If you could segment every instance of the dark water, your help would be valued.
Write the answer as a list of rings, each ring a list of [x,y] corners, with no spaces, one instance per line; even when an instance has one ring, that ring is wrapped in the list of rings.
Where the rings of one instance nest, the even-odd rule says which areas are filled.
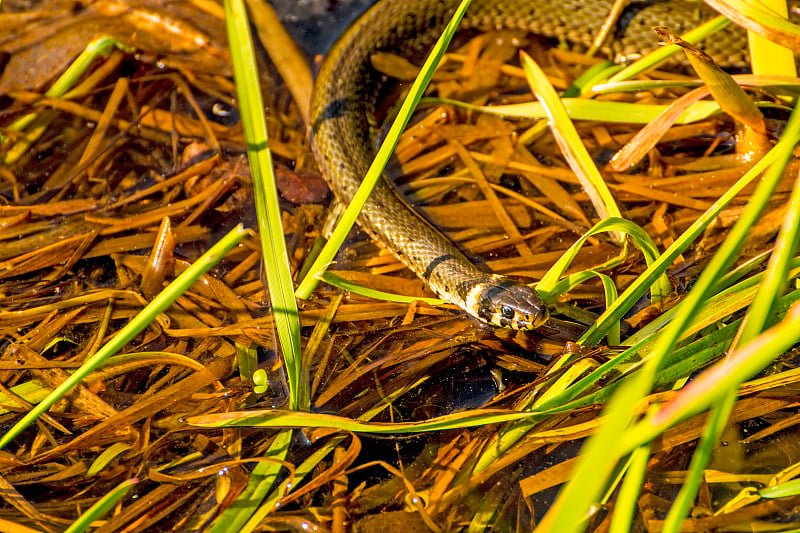
[[[324,54],[342,31],[368,7],[376,2],[376,0],[269,0],[275,9],[284,25],[294,38],[311,57],[318,54]]]

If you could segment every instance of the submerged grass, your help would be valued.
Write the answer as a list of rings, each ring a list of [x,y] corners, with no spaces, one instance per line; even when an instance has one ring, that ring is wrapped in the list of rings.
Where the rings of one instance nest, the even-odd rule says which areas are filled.
[[[555,142],[541,125],[513,125],[501,117],[535,106],[518,102],[526,79],[512,79],[503,98],[493,92],[501,65],[516,53],[477,38],[446,57],[433,106],[397,143],[384,142],[414,179],[404,185],[421,198],[455,200],[456,207],[429,207],[429,217],[451,228],[467,249],[487,254],[489,267],[536,279],[546,301],[571,300],[601,312],[579,339],[510,334],[480,329],[439,306],[413,279],[389,274],[401,268],[390,256],[360,252],[336,274],[320,272],[335,257],[326,251],[300,282],[296,294],[314,297],[297,308],[292,281],[316,236],[315,208],[279,202],[270,169],[275,160],[294,160],[300,177],[308,158],[302,135],[281,123],[299,124],[286,100],[270,100],[268,120],[262,115],[265,77],[258,75],[243,3],[231,0],[225,4],[244,139],[230,126],[195,127],[176,102],[198,94],[232,102],[232,86],[213,61],[226,53],[210,44],[196,63],[179,63],[188,80],[175,83],[169,105],[152,104],[152,92],[173,83],[157,69],[116,87],[117,103],[105,123],[127,133],[107,143],[98,160],[64,179],[47,178],[75,167],[68,158],[56,172],[40,166],[50,148],[71,139],[49,129],[1,174],[19,202],[0,208],[0,282],[6,299],[0,310],[3,445],[17,445],[3,471],[2,497],[17,503],[8,516],[20,526],[83,528],[116,502],[118,512],[105,520],[104,531],[164,528],[242,531],[357,527],[383,531],[406,530],[418,521],[430,530],[509,530],[574,531],[590,529],[669,531],[731,527],[780,508],[757,506],[764,498],[790,504],[797,493],[796,464],[766,465],[768,475],[736,478],[748,487],[709,517],[686,518],[708,501],[721,435],[735,424],[756,424],[761,442],[781,430],[793,432],[798,374],[791,350],[800,335],[797,325],[798,229],[795,147],[800,139],[800,121],[795,110],[769,152],[746,164],[718,153],[716,140],[695,148],[711,132],[707,118],[717,104],[703,100],[691,106],[697,126],[675,110],[664,111],[682,120],[628,173],[595,164],[603,147],[619,148],[634,135],[628,124],[570,123],[550,84],[570,86],[586,66],[569,63],[551,69],[548,56],[533,46],[539,68],[525,55],[521,64],[536,76],[536,93],[550,93],[545,109],[563,135]],[[200,258],[193,266],[169,251],[166,263],[150,267],[135,251],[156,248],[156,226],[170,216],[181,252],[193,258],[225,212],[245,219],[240,194],[254,202],[260,242],[239,228],[210,250],[221,260],[213,276],[200,274],[213,266]],[[572,120],[599,120],[624,108],[643,112],[626,122],[648,120],[690,82],[661,81],[644,103],[623,92],[612,95],[623,102],[571,101]],[[83,94],[72,101],[45,100],[58,124],[91,121],[100,96]],[[456,160],[473,159],[498,189],[514,192],[492,204],[483,201]],[[193,161],[190,145],[248,151],[252,182],[225,153]],[[117,152],[125,162],[171,163],[171,173],[152,179],[139,167],[111,171]],[[28,487],[63,490],[63,479],[74,483],[76,503],[58,506]],[[500,368],[508,382],[483,400],[461,399],[460,392],[491,382]],[[527,230],[508,240],[491,208]],[[625,234],[637,245],[628,250],[600,239],[604,231]],[[599,63],[583,81],[583,94],[599,94],[589,81],[615,70]],[[167,122],[145,121],[138,113],[141,102],[172,117]],[[25,116],[33,99],[21,94],[7,117]],[[427,63],[409,102],[418,99],[434,72]],[[174,282],[147,305],[145,286],[163,286],[181,269]],[[164,13],[164,30],[188,23],[182,13]],[[471,126],[450,123],[455,107],[466,107]],[[796,80],[782,79],[783,89],[770,106],[797,88]],[[134,474],[141,479],[135,501],[124,497]],[[634,70],[628,68],[601,89],[606,95]],[[473,102],[452,107],[450,93],[473,95]],[[411,121],[411,103],[402,109],[394,125]],[[350,279],[366,279],[369,288],[341,294],[355,286]],[[380,299],[390,292],[414,296],[380,302],[362,298]],[[256,274],[263,256],[268,290]],[[505,98],[511,103],[493,109],[486,101]],[[701,179],[709,190],[681,188]],[[563,485],[554,503],[544,491]],[[136,135],[122,121],[142,121]],[[587,195],[581,186],[589,181],[597,193]],[[579,180],[564,161],[585,172]],[[72,142],[94,144],[75,132]],[[188,152],[178,165],[176,146]],[[358,277],[358,267],[379,274]],[[129,345],[130,353],[107,358]]]

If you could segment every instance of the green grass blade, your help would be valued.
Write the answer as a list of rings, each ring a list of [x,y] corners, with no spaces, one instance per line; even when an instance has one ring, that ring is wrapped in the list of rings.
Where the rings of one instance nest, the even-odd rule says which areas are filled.
[[[45,93],[46,97],[55,98],[63,96],[75,85],[97,58],[107,56],[115,49],[120,49],[131,54],[135,49],[108,36],[101,36],[90,42],[87,46]],[[20,131],[32,122],[36,115],[36,113],[22,116],[14,122],[7,128],[11,131]]]
[[[296,293],[297,297],[303,299],[309,298],[322,273],[333,260],[336,254],[356,220],[361,208],[378,180],[382,178],[383,171],[391,156],[402,132],[409,120],[413,111],[426,89],[434,71],[454,34],[471,0],[462,0],[444,31],[426,60],[400,109],[358,190],[345,211],[327,243],[298,287]]]
[[[555,502],[537,528],[537,531],[557,531],[561,533],[576,533],[585,529],[586,525],[584,521],[588,517],[591,506],[598,501],[620,458],[631,452],[632,448],[624,448],[618,445],[619,439],[631,422],[629,409],[648,391],[640,389],[640,383],[632,380],[624,383],[616,392],[611,403],[604,413],[597,431],[583,446],[574,472],[569,481],[559,494]]]
[[[572,274],[560,280],[553,288],[552,294],[564,294],[583,283],[595,277],[599,279],[604,289],[605,307],[611,306],[618,296],[618,292],[613,279],[603,273],[592,270],[588,270]],[[617,346],[620,345],[620,324],[618,322],[610,328],[608,334],[608,344]]]
[[[648,446],[641,446],[636,449],[631,456],[627,466],[625,477],[615,503],[609,533],[629,533],[632,528],[632,522],[637,506],[639,494],[646,474],[650,451]]]
[[[515,421],[504,428],[493,436],[488,444],[481,453],[473,468],[474,473],[481,472],[490,466],[501,457],[527,434],[532,430],[537,422],[536,418],[528,418]],[[537,403],[533,405],[533,410],[537,410],[538,402],[547,402],[548,398],[563,392],[564,388],[587,370],[586,360],[569,365],[566,369],[550,387],[538,396],[531,395],[530,399],[536,398]],[[531,409],[530,405],[523,405],[520,409]],[[549,405],[558,405],[552,401]]]
[[[32,404],[37,404],[49,394],[51,390],[46,387],[38,380],[32,380],[21,383],[9,388],[13,395],[20,397],[25,401]],[[7,406],[24,407],[12,396],[8,396],[0,391],[0,415],[6,414],[11,412],[3,406]]]
[[[775,319],[777,303],[786,284],[789,273],[791,261],[794,257],[800,232],[800,187],[796,181],[787,212],[766,271],[743,322],[735,342],[743,344],[749,342],[765,329]],[[711,412],[698,447],[694,453],[687,477],[675,501],[668,514],[663,527],[664,532],[678,532],[684,519],[687,517],[701,484],[704,471],[736,401],[736,388],[732,388],[714,407]],[[751,202],[756,201],[755,196]]]
[[[617,72],[623,68],[622,66],[609,59],[598,63],[588,68],[574,81],[572,85],[565,90],[562,95],[562,99],[580,96],[585,91],[592,87],[597,82],[604,81],[611,75]]]
[[[88,530],[91,524],[95,521],[100,519],[108,513],[120,499],[126,495],[139,481],[136,477],[122,482],[93,505],[65,530],[64,533],[81,533]]]
[[[745,381],[751,378],[800,340],[800,305],[795,304],[788,312],[785,319],[735,351],[726,359],[713,366],[698,376],[680,391],[678,395],[649,418],[639,423],[626,434],[620,437],[620,447],[635,446],[648,441],[678,422],[707,409]]]
[[[576,471],[553,507],[555,531],[569,531],[566,509],[581,516],[588,511],[596,495],[585,487],[590,484],[603,484],[607,474],[622,456],[650,440],[667,427],[721,400],[742,382],[752,376],[800,338],[800,332],[796,329],[800,321],[800,309],[793,310],[782,323],[746,345],[727,360],[714,366],[692,382],[669,404],[647,420],[628,430],[617,426],[614,446],[606,446],[605,455],[593,453],[609,438],[605,424],[587,443]],[[741,243],[767,203],[782,174],[791,152],[784,148],[766,173],[741,216],[687,297],[680,305],[680,309],[659,339],[644,366],[617,389],[604,413],[612,421],[631,420],[633,406],[637,406],[652,387],[663,361],[714,288],[720,275],[732,264]],[[800,104],[794,111],[781,142],[792,139],[790,148],[796,144],[800,130]]]
[[[763,498],[767,498],[772,499],[792,497],[800,494],[800,479],[793,479],[793,480],[773,486],[762,489],[758,491],[758,495]]]
[[[182,273],[159,294],[105,345],[79,368],[65,381],[37,405],[0,438],[0,448],[5,447],[22,431],[32,423],[43,413],[81,382],[85,377],[103,364],[107,359],[118,351],[149,325],[157,316],[165,310],[198,279],[224,257],[226,253],[250,233],[239,224],[205,253],[189,268]]]
[[[685,479],[678,494],[669,511],[662,527],[662,533],[679,533],[684,520],[688,515],[703,480],[703,474],[718,443],[737,398],[736,388],[714,406],[706,422],[703,433],[695,450]]]
[[[780,180],[792,153],[784,151],[781,158],[777,159],[765,173],[762,179],[744,210],[715,255],[703,271],[687,297],[679,304],[680,308],[674,319],[666,328],[646,365],[648,377],[641,379],[652,379],[659,368],[661,359],[669,353],[685,331],[686,327],[715,289],[718,280],[734,262],[740,247],[747,237],[751,227],[756,223],[772,196],[774,190]],[[800,104],[797,105],[785,131],[785,138],[795,138],[800,140]]]
[[[278,432],[265,455],[265,456],[276,461],[262,461],[257,463],[250,474],[247,485],[237,497],[235,501],[222,512],[211,527],[208,533],[218,533],[239,532],[258,509],[271,490],[283,466],[281,462],[285,460],[291,443],[293,430],[288,429]]]
[[[599,391],[575,400],[581,395],[602,381],[608,381],[613,374],[626,375],[642,365],[662,332],[654,332],[652,338],[644,338],[626,350],[616,355],[565,390],[551,396],[537,401],[534,410],[541,411],[569,410],[606,402],[614,388],[614,383],[610,382]],[[655,385],[660,387],[669,385],[677,380],[695,373],[706,366],[727,351],[743,319],[737,319],[710,333],[705,333],[693,342],[671,352],[663,363],[663,368],[659,370]],[[698,313],[698,317],[687,330],[692,331],[700,330],[703,323],[719,323],[729,313],[707,318],[705,308]],[[777,306],[780,310],[778,315],[781,319],[791,306],[800,301],[800,289],[780,299]],[[736,302],[729,312],[734,312],[744,307]]]
[[[118,49],[131,53],[136,49],[107,36],[102,36],[93,40],[87,46],[45,93],[46,97],[55,98],[63,96],[76,84],[86,71],[97,58],[109,55],[113,50]],[[8,127],[9,131],[20,132],[32,125],[27,135],[21,138],[8,150],[3,159],[4,165],[11,165],[17,161],[33,143],[37,139],[42,135],[51,122],[53,115],[46,113],[30,113],[17,119]],[[6,139],[0,134],[0,143]]]
[[[742,343],[747,342],[775,322],[775,303],[781,295],[786,285],[792,261],[795,255],[800,237],[800,182],[796,181],[790,198],[789,207],[784,218],[783,224],[775,243],[774,250],[756,294],[745,319],[739,338]]]
[[[775,187],[779,181],[786,163],[791,155],[789,151],[783,151],[781,157],[768,169],[744,211],[717,252],[706,267],[689,294],[681,303],[674,319],[669,323],[660,337],[641,371],[632,379],[640,383],[635,389],[647,393],[650,389],[664,358],[673,350],[676,343],[683,335],[687,326],[698,312],[715,287],[718,279],[734,261],[739,248],[770,198]],[[795,110],[785,131],[786,138],[800,138],[800,104]],[[630,409],[640,398],[627,405],[615,404],[620,409]]]
[[[277,509],[277,505],[282,497],[292,489],[299,486],[305,478],[317,468],[320,462],[333,452],[342,442],[346,438],[343,436],[338,436],[333,438],[314,452],[296,468],[291,480],[292,487],[287,487],[285,483],[284,485],[275,489],[263,502],[244,525],[238,533],[248,533],[254,530],[265,517],[271,512]]]
[[[268,145],[266,122],[250,28],[243,0],[225,0],[226,21],[233,62],[234,76],[253,183],[259,232],[269,293],[289,383],[291,409],[307,409],[309,403],[307,385],[302,379],[299,318],[281,221],[281,217],[271,155]]]
[[[588,486],[603,485],[603,477],[597,477],[605,472],[611,472],[611,467],[622,457],[636,448],[652,440],[669,427],[688,417],[701,412],[722,398],[741,383],[753,376],[800,339],[800,306],[792,308],[786,319],[735,352],[730,359],[720,363],[703,373],[680,392],[677,397],[654,414],[626,431],[620,420],[631,420],[630,407],[637,405],[650,389],[649,380],[641,378],[641,373],[624,382],[614,394],[605,411],[600,429],[586,444],[575,472],[552,509],[557,516],[544,518],[548,525],[558,519],[561,526],[571,516],[583,516],[595,500],[582,493]],[[575,531],[560,527],[547,530],[558,531]],[[593,453],[598,447],[602,449],[605,443],[605,453]]]

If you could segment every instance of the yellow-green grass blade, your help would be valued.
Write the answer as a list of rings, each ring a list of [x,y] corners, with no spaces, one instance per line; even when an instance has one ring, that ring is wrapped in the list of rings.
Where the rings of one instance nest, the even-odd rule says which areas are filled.
[[[764,488],[758,491],[758,495],[763,498],[773,499],[793,497],[800,494],[800,479],[793,479],[793,480]]]
[[[446,48],[456,31],[459,24],[471,0],[463,0],[426,60],[401,107],[358,190],[339,221],[328,242],[310,268],[308,273],[298,286],[296,293],[298,298],[307,299],[317,284],[322,273],[333,260],[338,250],[355,222],[360,211],[375,184],[382,178],[383,170],[391,157],[400,135],[408,122],[414,109],[421,98]]]
[[[692,290],[682,302],[674,318],[666,327],[656,343],[644,366],[632,379],[641,382],[635,389],[647,393],[653,382],[664,358],[673,350],[675,345],[684,334],[687,326],[702,307],[707,298],[711,296],[718,279],[735,260],[739,248],[753,225],[770,199],[772,192],[779,181],[791,152],[783,152],[765,174],[744,211],[721,246],[695,284]],[[786,137],[798,136],[800,132],[800,106],[794,111],[786,130]],[[625,408],[622,404],[617,404],[621,408]]]
[[[589,197],[592,204],[601,218],[616,217],[622,218],[621,213],[608,187],[583,143],[574,125],[570,119],[559,97],[542,70],[530,56],[522,51],[520,55],[529,85],[545,108],[554,137],[563,155]],[[621,243],[623,239],[620,234],[616,239]]]
[[[739,337],[739,342],[744,343],[753,338],[775,322],[775,304],[785,290],[800,237],[800,183],[797,179],[790,198],[788,210],[785,215],[781,229],[775,243],[774,249],[761,283],[745,318]]]
[[[791,262],[795,255],[800,231],[800,185],[796,180],[782,227],[775,244],[773,253],[734,343],[745,344],[753,339],[775,320],[777,303],[783,292],[790,274]],[[679,532],[682,521],[687,517],[703,479],[703,474],[736,401],[736,389],[732,388],[725,397],[721,398],[714,406],[704,429],[704,433],[694,454],[685,480],[677,497],[666,518],[663,529],[667,532]]]
[[[620,378],[632,372],[624,368],[626,360],[637,355],[638,347],[634,347],[597,368],[590,374],[564,391],[558,392],[551,397],[543,396],[533,409],[539,413],[570,412],[590,406],[607,403],[619,384],[625,382]],[[654,384],[655,388],[670,387],[676,381],[694,375],[727,352],[729,345],[741,323],[741,319],[732,322],[711,333],[701,336],[693,342],[672,352],[660,371]],[[783,310],[800,300],[800,291],[796,291],[790,296],[781,300],[780,305]],[[536,418],[521,420],[515,423],[521,431],[528,431]],[[590,387],[597,388],[601,379],[603,387],[590,394],[578,397]],[[638,362],[627,366],[636,367],[641,366]],[[789,374],[795,371],[790,371],[783,374]],[[786,310],[780,314],[785,316]],[[644,439],[640,444],[648,442]]]
[[[37,405],[0,438],[0,448],[5,447],[22,431],[32,423],[42,414],[76,386],[89,374],[105,363],[108,358],[117,352],[143,330],[161,313],[165,310],[198,279],[223,258],[225,254],[250,233],[239,224],[205,253],[189,268],[182,273],[162,291],[105,345],[101,348],[68,378]]]
[[[703,429],[703,433],[693,454],[691,462],[684,481],[665,519],[662,529],[662,533],[679,533],[684,519],[688,516],[702,482],[705,470],[724,430],[730,414],[736,402],[737,396],[735,387],[727,395],[714,405]]]
[[[638,104],[634,103],[591,100],[582,98],[562,98],[561,101],[569,117],[574,120],[584,120],[617,123],[646,124],[654,120],[670,106],[655,104]],[[544,105],[540,101],[515,104],[484,106],[479,106],[450,99],[424,98],[424,103],[444,103],[463,108],[505,117],[529,119],[540,118],[548,118]],[[700,101],[693,104],[678,117],[675,124],[687,124],[703,120],[720,112],[719,105],[712,101]]]
[[[733,277],[721,279],[714,291],[716,294],[705,303],[702,309],[686,330],[686,335],[694,334],[710,324],[723,319],[734,312],[740,311],[750,305],[766,272],[760,272],[738,281]],[[677,308],[673,307],[632,335],[623,342],[627,346],[631,346],[649,338],[657,331],[663,328],[675,315]],[[800,273],[800,258],[793,258],[790,263],[791,272],[786,279],[796,278]]]
[[[231,50],[235,80],[253,185],[262,254],[271,304],[289,383],[291,408],[308,409],[307,387],[302,381],[299,316],[284,237],[266,126],[266,122],[248,17],[242,0],[227,0],[225,4],[226,22]],[[248,371],[252,365],[241,365]]]
[[[122,454],[131,449],[131,445],[124,442],[117,442],[107,448],[92,462],[85,475],[88,477],[96,475],[100,472],[117,457]]]
[[[701,81],[695,80],[686,81],[680,80],[634,80],[630,81],[609,82],[597,84],[592,88],[594,94],[612,94],[622,92],[637,92],[676,87],[685,88],[692,88],[701,85]],[[732,76],[739,85],[759,87],[778,95],[797,96],[800,92],[799,80],[796,76],[782,75],[768,75],[736,74]],[[769,107],[773,105],[766,102],[760,102],[758,106]]]
[[[609,77],[623,68],[622,66],[615,63],[611,60],[606,60],[598,63],[583,71],[573,84],[564,91],[562,98],[576,97],[587,91],[594,85],[609,78]]]
[[[440,299],[434,298],[414,297],[401,295],[373,289],[356,284],[330,272],[324,272],[321,276],[322,280],[331,285],[340,289],[362,296],[375,299],[398,303],[411,303],[415,301],[424,302],[433,306],[446,304],[446,301]]]
[[[145,367],[151,367],[156,364],[179,365],[195,370],[203,369],[203,365],[188,357],[178,354],[167,352],[137,352],[108,358],[100,369],[85,378],[90,382],[97,377],[101,377],[107,379],[136,368]],[[37,380],[33,379],[8,388],[14,395],[31,404],[36,404],[43,400],[52,391]],[[0,391],[0,415],[11,412],[3,406],[9,406],[22,407],[15,401],[14,397],[9,397]]]
[[[242,528],[243,532],[251,531],[272,511],[276,509],[276,504],[286,495],[290,494],[293,489],[297,489],[308,474],[313,471],[324,458],[336,449],[345,437],[339,436],[333,438],[312,454],[301,465],[297,466],[287,483],[291,482],[291,488],[285,483],[275,487]],[[386,398],[357,418],[361,421],[368,421],[390,406],[392,402],[418,386],[420,382],[415,382],[402,387]]]
[[[535,418],[521,419],[513,422],[494,435],[482,452],[473,469],[476,474],[489,467],[533,429],[539,418]],[[543,402],[555,395],[563,392],[578,377],[587,371],[586,360],[569,365],[566,369],[542,395],[537,397],[531,396],[530,400],[536,398],[537,402]],[[533,411],[540,411],[534,403],[533,409],[524,405],[522,409],[529,409]],[[550,405],[558,406],[551,401]]]
[[[199,427],[213,428],[236,427],[267,428],[330,428],[358,433],[397,434],[416,433],[465,428],[529,418],[543,413],[522,412],[502,410],[478,409],[450,414],[421,421],[394,423],[372,423],[330,414],[268,409],[237,412],[233,412],[194,416],[187,419],[189,424]]]
[[[46,388],[39,380],[31,380],[15,385],[9,389],[13,394],[21,398],[25,401],[31,404],[37,404],[46,397],[50,393],[50,389]],[[0,391],[0,415],[11,412],[3,406],[19,408],[24,406],[20,406],[13,396],[8,396]]]
[[[535,531],[557,531],[561,533],[576,533],[585,529],[590,510],[593,504],[598,501],[619,460],[630,452],[633,448],[624,449],[618,445],[620,435],[624,434],[631,421],[630,412],[616,406],[621,406],[629,408],[646,392],[637,390],[638,381],[627,381],[617,390],[610,406],[601,418],[602,422],[595,433],[582,447],[573,475],[559,494],[555,502]]]
[[[752,72],[756,75],[769,75],[774,74],[796,76],[797,72],[794,54],[792,50],[753,32],[748,32],[748,40]],[[777,15],[785,19],[788,18],[788,6],[786,0],[761,0],[765,7],[771,10]]]
[[[663,327],[622,352],[617,354],[565,390],[537,399],[534,409],[538,411],[576,409],[588,405],[601,403],[607,400],[615,384],[612,378],[630,374],[644,364],[663,331]],[[726,352],[743,319],[735,319],[710,332],[707,331],[692,342],[674,350],[664,359],[662,367],[659,371],[655,385],[661,387],[695,373],[709,364]],[[743,305],[735,301],[731,307],[709,318],[705,317],[705,309],[716,306],[724,308],[725,302],[713,302],[698,313],[698,318],[688,327],[686,331],[699,331],[702,324],[720,324],[725,317],[741,309]],[[800,301],[800,289],[782,297],[776,305],[779,319],[783,317],[791,306]],[[599,391],[580,397],[588,390],[596,387],[602,382],[608,384]]]
[[[275,489],[263,502],[239,531],[239,533],[248,533],[254,530],[270,512],[276,510],[281,498],[293,489],[298,487],[306,477],[316,469],[321,461],[331,453],[341,444],[345,437],[338,436],[331,439],[314,452],[296,468],[291,479]]]
[[[604,472],[611,472],[610,467],[622,457],[637,447],[650,441],[667,428],[682,420],[707,408],[745,380],[754,375],[776,357],[794,344],[800,336],[800,308],[793,308],[786,320],[763,334],[733,355],[730,363],[720,363],[702,374],[681,392],[675,401],[625,431],[619,426],[609,429],[607,425],[609,420],[631,420],[630,409],[637,404],[647,391],[645,379],[627,379],[613,397],[597,433],[587,442],[575,472],[552,509],[559,517],[545,517],[545,523],[565,526],[566,514],[573,516],[583,516],[595,500],[581,493],[586,487],[596,485]],[[591,452],[603,444],[607,445],[606,455]],[[552,530],[573,531],[556,526]]]
[[[625,476],[615,503],[609,533],[629,533],[632,528],[632,522],[637,506],[640,490],[646,474],[649,457],[649,446],[640,446],[632,453],[625,470]]]
[[[745,240],[749,232],[770,200],[775,189],[791,156],[791,152],[784,151],[778,159],[769,167],[741,215],[718,250],[704,270],[685,299],[679,304],[680,308],[675,317],[666,327],[644,368],[646,377],[640,379],[653,379],[659,367],[661,359],[669,353],[684,333],[686,327],[701,308],[706,300],[711,296],[719,278],[726,272],[736,258],[741,245]],[[795,137],[800,139],[800,104],[793,113],[785,132],[787,138]]]
[[[800,51],[800,26],[790,22],[764,6],[752,0],[707,0],[708,4],[737,24],[771,41],[777,42],[794,51]]]
[[[800,305],[796,304],[787,313],[786,318],[748,343],[739,347],[727,358],[711,367],[696,377],[669,402],[665,404],[653,415],[638,423],[627,433],[620,436],[619,446],[623,449],[649,441],[668,428],[689,417],[702,412],[718,401],[745,381],[750,379],[800,340]]]

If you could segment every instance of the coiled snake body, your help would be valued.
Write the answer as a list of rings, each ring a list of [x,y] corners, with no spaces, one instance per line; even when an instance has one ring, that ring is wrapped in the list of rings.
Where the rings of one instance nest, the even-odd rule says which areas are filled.
[[[430,42],[447,22],[457,4],[458,0],[382,0],[370,9],[348,29],[326,55],[314,84],[311,103],[311,124],[313,148],[322,170],[335,194],[345,205],[351,201],[374,155],[374,141],[370,137],[369,119],[373,109],[377,76],[370,64],[370,56],[380,50],[414,47]],[[534,329],[548,319],[547,310],[532,287],[505,277],[485,272],[470,261],[459,248],[412,208],[385,178],[374,189],[360,216],[361,226],[388,248],[431,287],[442,298],[457,305],[474,317],[494,325],[516,329]],[[525,29],[550,37],[559,37],[588,46],[614,0],[473,0],[462,27]],[[680,34],[714,15],[703,3],[689,0],[643,1],[633,0],[622,20],[611,51],[623,54],[652,49],[659,41],[650,28],[661,24]],[[724,39],[715,38],[705,51],[724,64],[739,64],[746,46],[743,32],[727,31]]]

